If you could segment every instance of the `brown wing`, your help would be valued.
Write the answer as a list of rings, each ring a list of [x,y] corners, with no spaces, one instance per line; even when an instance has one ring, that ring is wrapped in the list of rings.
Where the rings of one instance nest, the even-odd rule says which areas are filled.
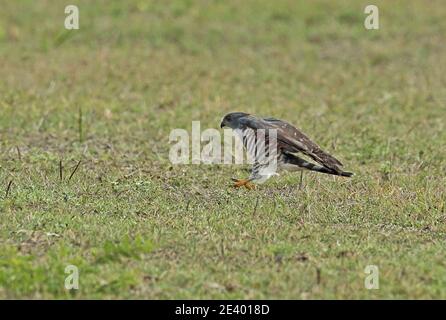
[[[343,166],[341,162],[329,154],[325,152],[315,143],[309,139],[306,135],[290,124],[281,120],[270,118],[261,119],[250,115],[242,118],[245,125],[254,129],[277,129],[277,133],[278,147],[284,151],[291,153],[297,153],[301,152],[311,158],[318,163],[330,169],[341,172],[342,170],[338,167]]]

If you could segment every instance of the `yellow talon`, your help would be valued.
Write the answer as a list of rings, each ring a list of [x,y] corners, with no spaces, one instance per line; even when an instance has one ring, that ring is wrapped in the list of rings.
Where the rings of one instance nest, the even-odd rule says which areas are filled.
[[[234,179],[235,182],[234,187],[237,188],[243,186],[250,190],[255,189],[255,185],[251,183],[249,179],[244,179],[238,180]]]

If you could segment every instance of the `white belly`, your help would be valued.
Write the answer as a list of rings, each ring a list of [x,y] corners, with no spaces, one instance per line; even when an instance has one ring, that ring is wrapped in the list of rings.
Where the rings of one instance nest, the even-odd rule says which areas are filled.
[[[285,171],[300,171],[304,170],[304,169],[296,165],[290,164],[283,164],[279,166],[279,169]]]

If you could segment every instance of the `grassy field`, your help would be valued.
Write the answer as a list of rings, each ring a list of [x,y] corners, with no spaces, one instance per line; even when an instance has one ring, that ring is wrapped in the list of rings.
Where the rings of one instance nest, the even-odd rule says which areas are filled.
[[[365,1],[79,1],[80,30],[64,30],[64,3],[59,1],[2,1],[0,22],[0,298],[273,298],[296,299],[323,298],[446,298],[446,124],[446,7],[443,0],[420,1],[373,1],[380,9],[380,30],[366,30],[363,26]],[[284,174],[251,191],[231,188],[231,177],[247,178],[246,165],[172,165],[169,160],[169,132],[176,127],[191,130],[191,121],[200,120],[202,129],[218,128],[221,117],[232,110],[287,119],[344,162],[346,170],[356,172],[352,179],[306,173],[299,191],[300,174]],[[364,285],[366,265],[379,267],[379,290],[367,290]],[[76,265],[79,270],[79,290],[65,290],[66,265]]]

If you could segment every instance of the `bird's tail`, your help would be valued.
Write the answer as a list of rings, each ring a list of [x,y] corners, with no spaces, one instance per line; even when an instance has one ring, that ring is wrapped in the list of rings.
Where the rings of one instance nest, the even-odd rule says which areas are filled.
[[[343,171],[340,169],[337,170],[318,165],[315,164],[304,160],[294,155],[290,154],[284,154],[285,156],[285,163],[287,163],[292,164],[311,171],[314,171],[327,174],[335,175],[347,177],[350,177],[354,174],[350,172]]]

